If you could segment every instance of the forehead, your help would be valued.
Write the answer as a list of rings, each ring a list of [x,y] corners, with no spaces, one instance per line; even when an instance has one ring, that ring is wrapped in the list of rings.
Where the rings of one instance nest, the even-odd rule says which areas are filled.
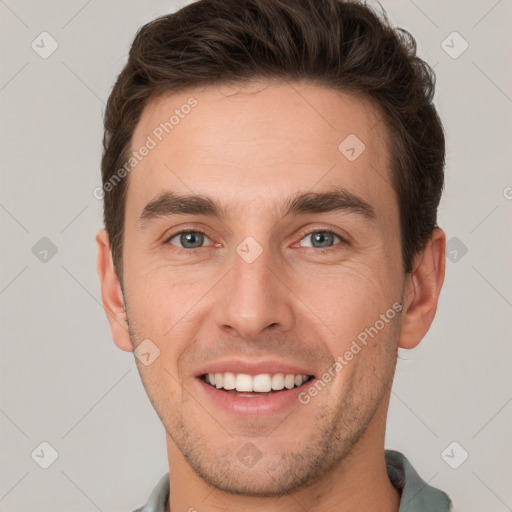
[[[239,215],[245,207],[256,203],[273,207],[284,196],[288,197],[299,191],[321,191],[333,186],[342,186],[385,209],[393,208],[394,193],[390,186],[388,153],[386,129],[377,106],[369,100],[342,92],[305,83],[286,83],[252,82],[243,86],[223,85],[192,89],[155,98],[145,107],[132,138],[131,151],[144,154],[129,173],[127,209],[141,211],[147,202],[164,190],[221,197],[223,203],[230,204],[233,215]]]

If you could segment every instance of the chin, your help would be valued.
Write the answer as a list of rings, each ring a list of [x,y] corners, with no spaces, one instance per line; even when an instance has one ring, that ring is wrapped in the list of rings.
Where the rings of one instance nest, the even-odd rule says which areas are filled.
[[[299,489],[307,487],[315,482],[331,468],[334,461],[330,460],[329,456],[310,446],[306,451],[315,453],[285,453],[278,455],[274,449],[272,459],[262,454],[260,459],[255,462],[248,462],[252,467],[246,467],[237,454],[231,452],[224,456],[212,455],[208,460],[204,456],[204,451],[198,456],[188,453],[185,457],[196,474],[209,485],[220,491],[230,494],[258,497],[276,497],[285,496]]]

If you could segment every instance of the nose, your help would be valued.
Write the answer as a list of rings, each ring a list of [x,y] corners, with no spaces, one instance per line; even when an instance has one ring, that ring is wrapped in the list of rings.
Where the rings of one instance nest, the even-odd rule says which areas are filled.
[[[291,329],[294,321],[293,306],[293,294],[276,267],[268,250],[264,250],[253,262],[235,253],[233,259],[233,268],[223,280],[221,293],[219,296],[216,311],[216,322],[219,328],[234,336],[238,336],[248,339],[257,339],[265,330],[284,331]]]

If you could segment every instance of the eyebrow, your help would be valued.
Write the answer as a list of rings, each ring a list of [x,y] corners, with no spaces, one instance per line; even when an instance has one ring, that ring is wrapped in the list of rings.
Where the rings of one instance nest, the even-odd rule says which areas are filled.
[[[287,199],[283,206],[283,217],[291,215],[327,213],[339,211],[358,214],[368,220],[373,220],[377,217],[374,208],[362,198],[340,187],[321,192],[308,192]],[[164,191],[152,200],[143,208],[139,221],[143,226],[152,221],[177,215],[202,215],[224,219],[229,216],[229,207],[218,202],[208,196],[200,195],[179,195],[170,191]]]

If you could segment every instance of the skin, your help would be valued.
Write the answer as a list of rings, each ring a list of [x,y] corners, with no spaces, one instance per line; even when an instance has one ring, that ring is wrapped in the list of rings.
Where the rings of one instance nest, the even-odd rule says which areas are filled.
[[[199,104],[129,173],[123,253],[123,292],[112,262],[108,237],[104,229],[97,234],[98,266],[103,300],[116,346],[130,352],[148,337],[160,349],[160,356],[147,366],[136,360],[145,389],[166,430],[170,477],[170,511],[200,510],[255,511],[398,511],[400,496],[387,477],[384,455],[385,424],[398,347],[413,349],[426,334],[434,317],[445,271],[445,232],[436,228],[422,252],[415,256],[412,273],[406,275],[402,267],[398,203],[391,185],[386,130],[376,106],[369,100],[305,83],[253,82],[242,87],[212,86],[185,91],[156,99],[146,106],[132,139],[132,149],[140,147],[156,126],[193,96]],[[204,363],[234,356],[254,361],[262,357],[287,361],[310,369],[315,376],[322,376],[365,328],[371,326],[398,301],[403,304],[402,313],[396,316],[307,404],[296,403],[284,413],[247,419],[219,410],[200,393],[193,373]],[[323,191],[339,185],[367,201],[376,212],[374,221],[352,212],[313,213],[282,218],[283,199],[305,191]],[[145,205],[165,189],[182,194],[205,194],[231,207],[230,215],[223,220],[202,215],[183,215],[156,219],[142,228],[139,218]],[[338,144],[353,132],[367,147],[355,161],[349,161],[338,149]],[[264,252],[249,264],[235,250],[248,235],[255,239]],[[249,469],[239,462],[236,453],[250,441],[261,451],[261,459]],[[185,248],[180,237],[169,238],[181,229],[206,233],[201,248]],[[323,254],[309,232],[328,229],[346,238],[334,238]]]

